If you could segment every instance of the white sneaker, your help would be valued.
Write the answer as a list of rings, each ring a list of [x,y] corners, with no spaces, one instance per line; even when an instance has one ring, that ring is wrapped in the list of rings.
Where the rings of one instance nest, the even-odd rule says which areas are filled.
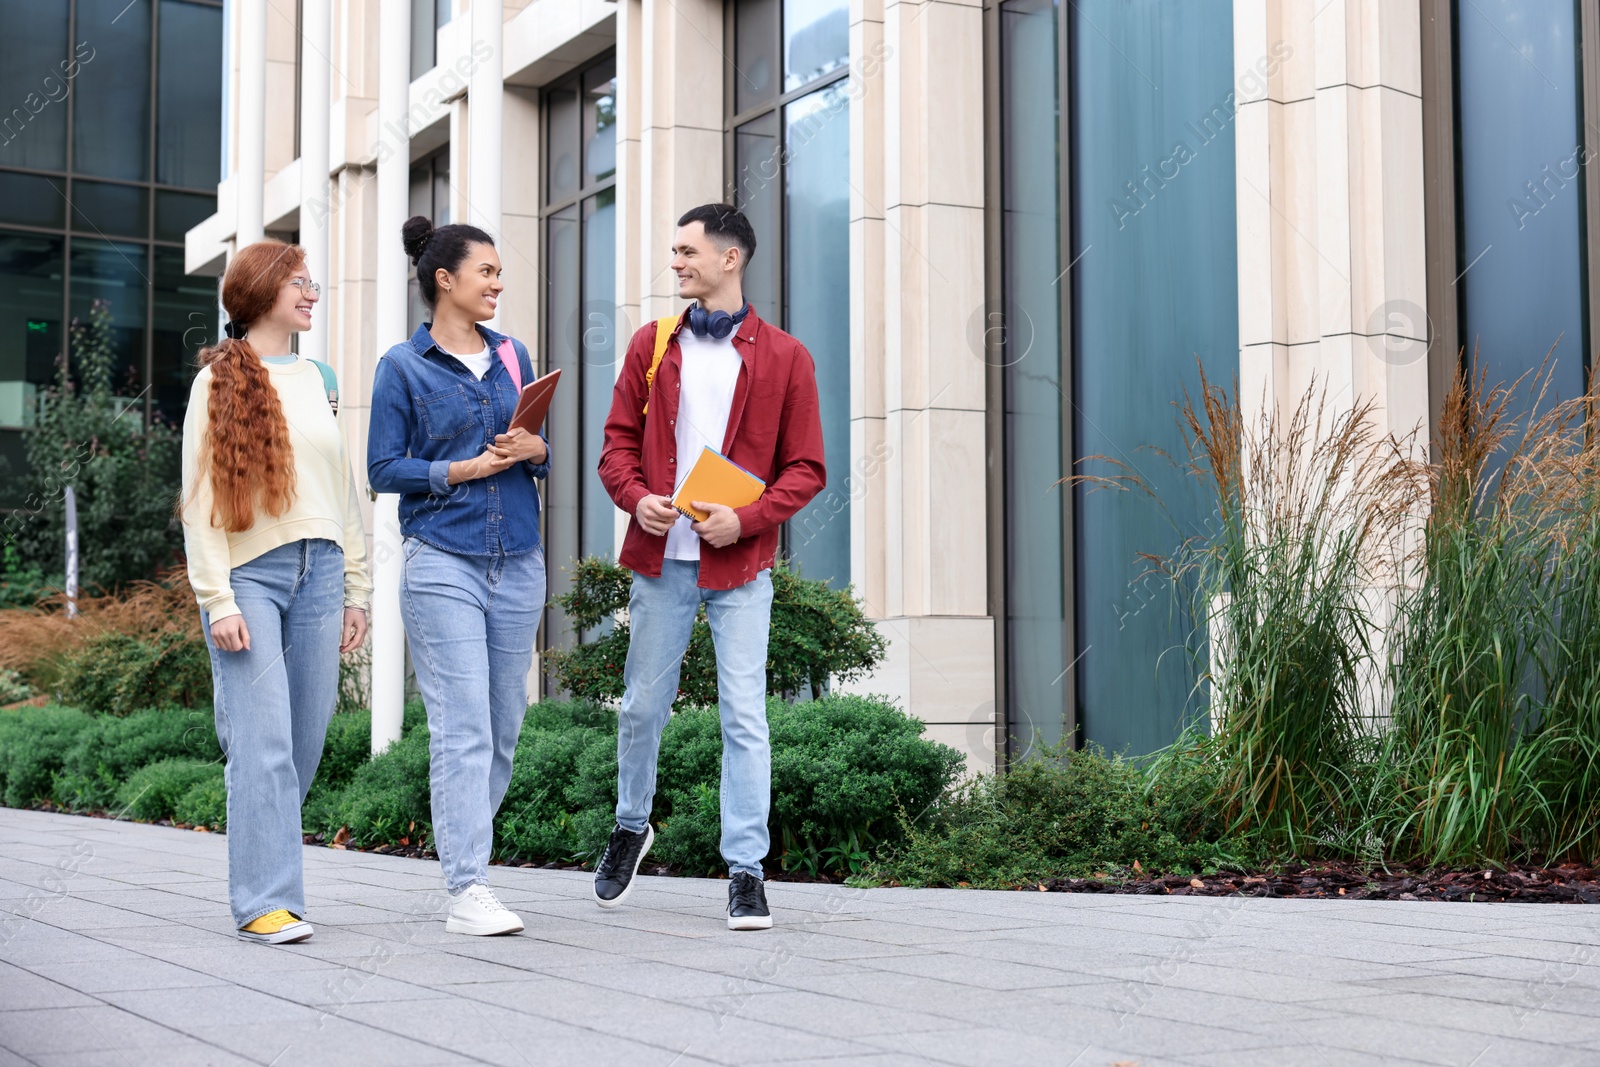
[[[473,884],[460,892],[450,894],[451,903],[447,920],[447,932],[485,936],[517,933],[524,930],[523,921],[503,905],[487,885]]]

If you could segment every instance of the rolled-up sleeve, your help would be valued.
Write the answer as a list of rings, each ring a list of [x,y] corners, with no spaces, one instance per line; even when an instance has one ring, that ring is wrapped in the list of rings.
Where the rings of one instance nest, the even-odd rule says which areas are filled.
[[[448,460],[429,461],[409,456],[408,441],[414,416],[409,389],[403,375],[387,357],[379,360],[375,375],[368,438],[368,480],[374,491],[382,493],[433,493],[444,496],[448,491]]]

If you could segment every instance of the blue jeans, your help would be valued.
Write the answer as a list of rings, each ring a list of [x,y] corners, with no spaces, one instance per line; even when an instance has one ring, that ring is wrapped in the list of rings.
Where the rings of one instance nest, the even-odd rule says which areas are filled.
[[[425,703],[430,731],[430,772],[434,839],[448,890],[457,892],[475,883],[486,883],[493,838],[493,820],[510,782],[513,755],[528,706],[527,681],[537,629],[544,609],[546,578],[542,549],[516,555],[470,556],[448,552],[409,537],[403,543],[402,611],[418,685]]]
[[[630,642],[624,673],[625,690],[619,714],[617,823],[633,833],[644,830],[653,806],[660,738],[678,691],[679,676],[698,606],[704,601],[715,648],[723,745],[721,785],[721,853],[731,872],[762,876],[761,862],[769,850],[768,820],[770,805],[771,762],[766,706],[766,661],[772,591],[770,570],[762,570],[754,580],[728,591],[698,588],[698,561],[664,559],[660,578],[634,574],[629,603]]]
[[[301,806],[320,762],[327,726],[336,706],[344,594],[343,549],[329,540],[306,539],[283,545],[231,570],[230,583],[249,634],[250,649],[237,652],[220,651],[212,640],[209,616],[201,613],[213,671],[215,723],[225,765],[230,904],[236,927],[281,908],[304,917]]]

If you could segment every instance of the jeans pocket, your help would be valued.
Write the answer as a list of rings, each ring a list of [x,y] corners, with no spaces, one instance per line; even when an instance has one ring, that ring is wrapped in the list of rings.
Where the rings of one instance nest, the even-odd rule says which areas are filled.
[[[408,537],[403,540],[402,548],[403,552],[403,559],[408,562],[412,560],[421,550],[427,544],[422,539],[415,537]]]

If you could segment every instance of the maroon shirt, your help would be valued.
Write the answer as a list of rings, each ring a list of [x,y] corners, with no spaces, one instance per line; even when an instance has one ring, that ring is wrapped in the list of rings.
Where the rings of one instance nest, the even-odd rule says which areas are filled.
[[[760,319],[752,308],[731,339],[742,360],[721,452],[767,484],[759,501],[735,510],[741,522],[740,539],[720,550],[701,539],[698,586],[710,589],[732,589],[753,580],[761,569],[773,566],[780,525],[808,504],[825,485],[824,448],[813,359],[795,338]],[[686,327],[687,310],[679,319],[648,394],[650,412],[642,414],[646,399],[646,374],[654,352],[657,324],[653,320],[633,334],[615,386],[597,473],[614,502],[631,516],[619,560],[623,566],[650,577],[660,577],[667,537],[648,534],[635,517],[638,503],[646,495],[670,496],[679,480],[674,423],[678,413],[682,358],[676,334]]]

